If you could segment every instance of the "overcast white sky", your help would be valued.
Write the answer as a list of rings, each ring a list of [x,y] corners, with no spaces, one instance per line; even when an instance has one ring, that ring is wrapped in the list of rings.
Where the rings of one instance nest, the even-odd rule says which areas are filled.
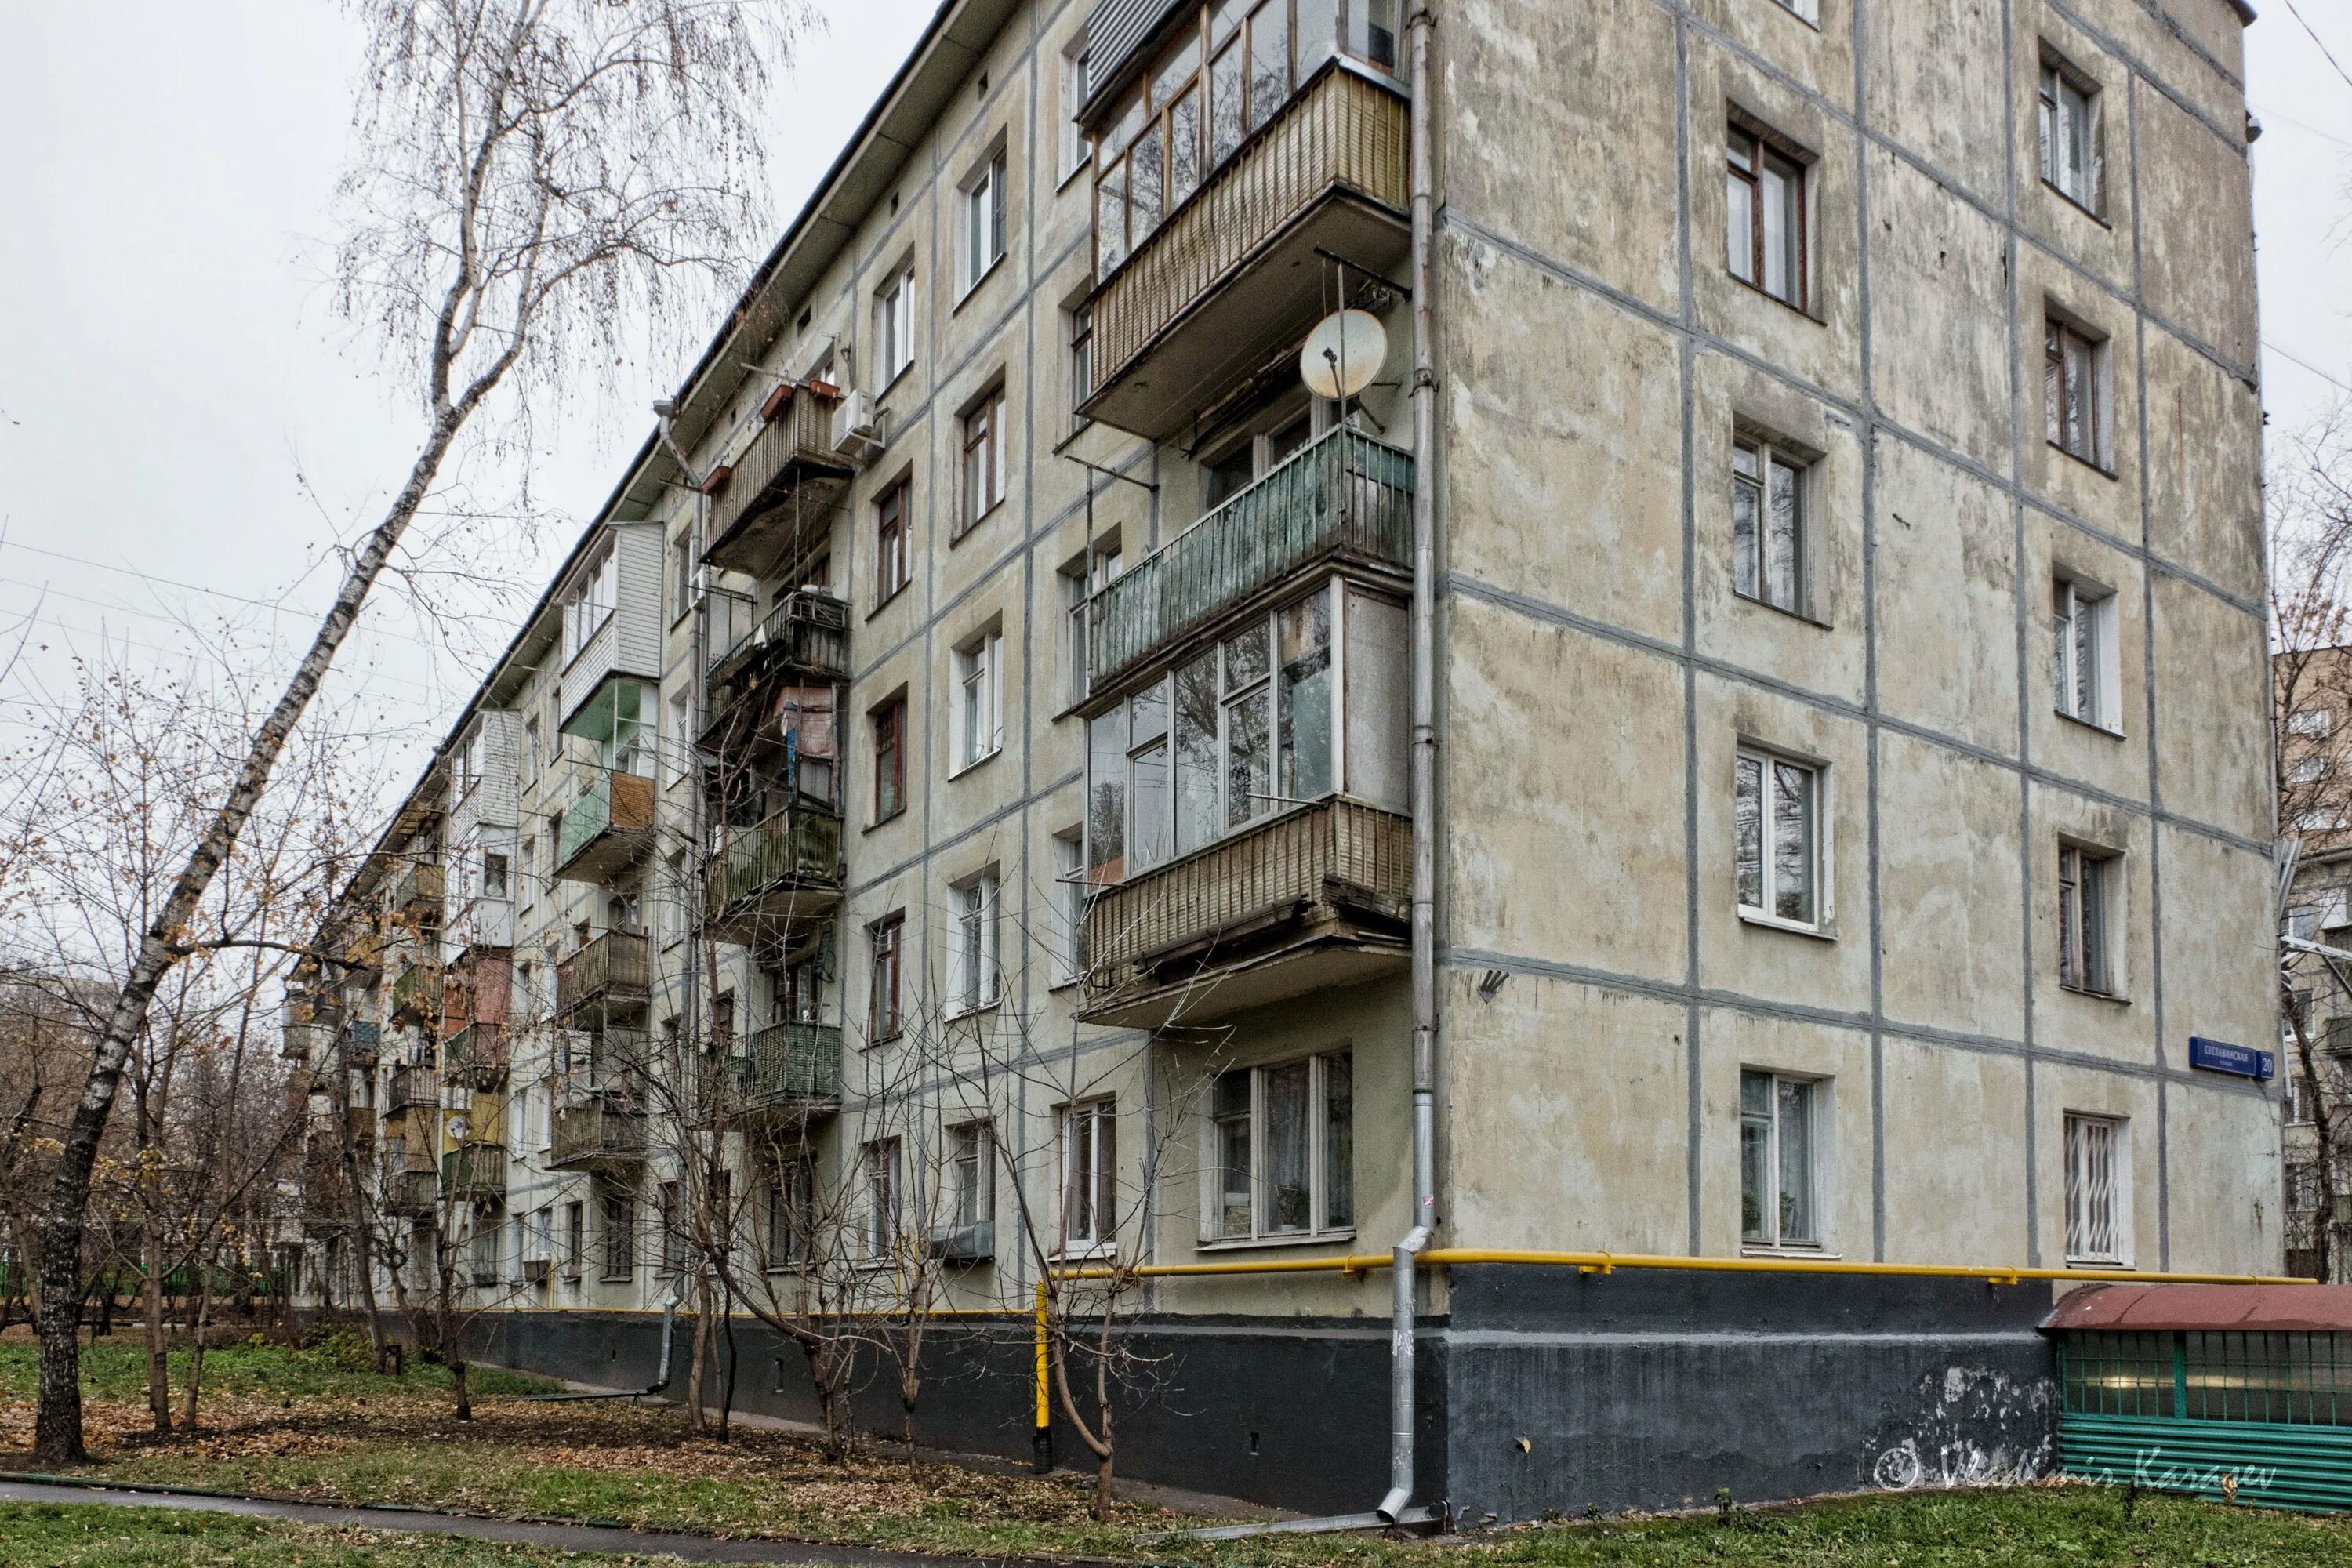
[[[321,0],[12,0],[0,14],[0,626],[38,608],[43,645],[0,689],[0,743],[51,718],[71,680],[70,657],[108,638],[135,659],[167,660],[217,616],[298,647],[332,583],[321,556],[373,521],[413,453],[417,420],[335,328],[320,279],[331,185],[342,150],[357,37],[337,6]],[[2343,286],[2352,238],[2352,84],[2326,56],[2352,67],[2352,5],[2346,0],[2294,0],[2327,46],[2324,52],[2283,0],[2255,0],[2263,17],[2249,32],[2250,98],[2266,132],[2254,150],[2266,400],[2273,432],[2297,427],[2352,384],[2352,302]],[[809,39],[776,100],[772,175],[778,223],[796,210],[919,33],[932,0],[819,0],[830,25]],[[371,611],[335,679],[364,689],[386,734],[418,747],[437,737],[511,626],[492,616],[455,645],[390,602]],[[556,516],[530,555],[507,563],[517,591],[530,595],[646,433],[650,398],[676,383],[680,365],[628,365],[616,407],[578,410],[532,459],[536,500]],[[480,498],[503,501],[511,479],[491,470],[472,477]]]

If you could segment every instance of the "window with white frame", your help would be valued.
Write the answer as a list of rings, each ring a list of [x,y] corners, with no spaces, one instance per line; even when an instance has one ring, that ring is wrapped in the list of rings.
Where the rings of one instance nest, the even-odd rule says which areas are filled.
[[[2332,709],[2323,706],[2298,708],[2290,714],[2288,727],[2291,733],[2306,738],[2324,738],[2330,734],[2333,726]]]
[[[583,650],[613,615],[617,604],[617,569],[615,553],[609,545],[602,551],[593,563],[583,571],[562,598],[562,656],[566,665]]]
[[[2041,176],[2044,183],[2079,206],[2096,216],[2101,206],[2103,169],[2101,149],[2100,95],[2089,78],[2046,50],[2040,60],[2039,140]]]
[[[1090,80],[1086,31],[1082,28],[1062,54],[1060,70],[1060,120],[1057,183],[1067,180],[1090,161],[1091,144],[1076,119],[1085,101]]]
[[[1065,1253],[1103,1250],[1113,1247],[1118,1230],[1116,1126],[1115,1100],[1108,1098],[1065,1106],[1058,1114],[1063,1246]]]
[[[2059,951],[2061,984],[2069,989],[2109,996],[2117,991],[2113,950],[2119,894],[2120,858],[2112,853],[2071,844],[2062,844],[2059,852]]]
[[[510,898],[509,858],[505,853],[486,850],[482,857],[481,893],[484,898],[502,900]]]
[[[1735,591],[1740,595],[1799,616],[1809,614],[1807,588],[1809,543],[1808,489],[1804,462],[1762,438],[1742,435],[1735,440],[1733,451],[1733,519]]]
[[[2342,810],[2331,807],[2313,807],[2295,813],[2289,822],[2292,830],[2300,833],[2314,833],[2339,831],[2352,826]]]
[[[1824,1126],[1828,1087],[1824,1080],[1743,1068],[1740,1080],[1740,1134],[1743,1245],[1754,1247],[1818,1247],[1823,1245],[1820,1135]]]
[[[961,518],[960,533],[977,524],[1004,499],[1007,482],[1007,458],[1004,427],[1005,400],[1002,385],[992,390],[968,409],[961,420]]]
[[[1083,974],[1085,961],[1085,918],[1088,888],[1084,867],[1083,830],[1075,827],[1052,837],[1055,923],[1054,948],[1054,984],[1056,988],[1076,983]]]
[[[1338,695],[1331,662],[1336,583],[1270,613],[1089,724],[1089,864],[1102,881],[1115,881],[1189,851],[1285,807],[1326,796],[1334,789]]]
[[[1821,830],[1823,769],[1752,747],[1738,750],[1735,813],[1738,911],[1745,918],[1810,930],[1819,930],[1823,922],[1823,852]]]
[[[2321,754],[2299,758],[2289,767],[2288,779],[2291,784],[2306,784],[2325,782],[2333,772],[2330,759]]]
[[[1727,132],[1727,264],[1733,277],[1801,310],[1807,308],[1808,250],[1805,165],[1754,131],[1734,124]]]
[[[961,193],[961,244],[960,251],[962,291],[970,292],[1004,256],[1007,188],[1005,153],[1001,148],[974,174]]]
[[[1001,630],[992,629],[953,651],[951,658],[953,681],[950,746],[953,773],[958,773],[995,754],[1003,745],[1003,638]]]
[[[2106,342],[2087,330],[2052,314],[2045,317],[2045,408],[2047,443],[2084,463],[2105,469],[2108,465]]]
[[[943,1172],[942,1216],[947,1225],[961,1231],[992,1222],[993,1215],[992,1127],[987,1121],[979,1121],[949,1127],[946,1167]]]
[[[1000,994],[999,882],[993,868],[950,888],[950,912],[948,988],[951,1011],[960,1016],[994,1005]]]
[[[877,607],[892,598],[910,582],[910,572],[908,505],[910,481],[902,479],[886,489],[875,502],[876,533],[875,603]]]
[[[900,1140],[892,1138],[867,1142],[862,1151],[866,1189],[865,1241],[867,1258],[878,1259],[893,1257],[898,1243],[900,1205]]]
[[[1777,0],[1778,4],[1785,10],[1811,23],[1818,24],[1818,0]]]
[[[1238,1068],[1220,1074],[1213,1085],[1206,1135],[1203,1239],[1213,1241],[1323,1235],[1354,1227],[1352,1052],[1340,1050],[1272,1066]]]
[[[2063,1138],[2066,1254],[2068,1264],[2127,1266],[2130,1254],[2128,1124],[2125,1120],[2068,1112],[2063,1119]]]
[[[1122,557],[1115,539],[1089,548],[1080,558],[1065,566],[1059,574],[1066,613],[1062,658],[1066,674],[1065,702],[1072,706],[1084,700],[1088,689],[1087,599],[1121,575]]]
[[[2319,1210],[2321,1188],[2318,1171],[2312,1167],[2297,1167],[2287,1172],[2287,1209],[2292,1214],[2310,1214]]]
[[[2115,593],[2064,575],[2053,581],[2053,676],[2057,712],[2079,721],[2111,731],[2120,730],[2117,598]]]
[[[913,363],[915,275],[911,263],[894,274],[876,293],[874,307],[877,393],[888,389]]]

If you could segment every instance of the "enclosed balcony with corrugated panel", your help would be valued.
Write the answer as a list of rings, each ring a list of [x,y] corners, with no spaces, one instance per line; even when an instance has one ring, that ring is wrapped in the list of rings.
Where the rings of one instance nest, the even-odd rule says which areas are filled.
[[[1180,6],[1122,59],[1097,63],[1106,73],[1081,117],[1096,143],[1095,230],[1098,287],[1091,300],[1092,393],[1080,405],[1085,415],[1152,439],[1165,439],[1297,343],[1342,290],[1394,272],[1409,255],[1409,101],[1394,76],[1394,35],[1356,17],[1343,29],[1328,7],[1315,36],[1291,37],[1287,7],[1244,17],[1244,6]]]
[[[508,1150],[499,1143],[472,1142],[449,1151],[443,1155],[439,1184],[442,1192],[456,1200],[486,1203],[502,1202],[508,1190],[509,1166]]]
[[[656,824],[656,784],[651,777],[632,773],[600,769],[591,775],[585,788],[564,810],[557,847],[556,879],[601,884],[642,858],[650,847]]]
[[[1105,691],[1128,674],[1324,564],[1350,564],[1403,581],[1409,574],[1414,463],[1412,455],[1353,428],[1339,426],[1316,439],[1095,594],[1086,606],[1088,689]]]
[[[834,449],[834,415],[839,401],[804,386],[791,391],[730,468],[713,503],[705,561],[721,568],[767,577],[786,565],[827,525],[829,511],[856,473],[854,462]]]

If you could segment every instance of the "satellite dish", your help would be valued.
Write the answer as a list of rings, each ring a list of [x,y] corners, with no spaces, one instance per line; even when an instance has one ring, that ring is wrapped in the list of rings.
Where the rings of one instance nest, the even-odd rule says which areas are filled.
[[[1350,308],[1324,318],[1309,333],[1301,351],[1300,372],[1307,387],[1319,397],[1336,401],[1357,396],[1377,378],[1387,353],[1387,332],[1378,319],[1365,311]]]

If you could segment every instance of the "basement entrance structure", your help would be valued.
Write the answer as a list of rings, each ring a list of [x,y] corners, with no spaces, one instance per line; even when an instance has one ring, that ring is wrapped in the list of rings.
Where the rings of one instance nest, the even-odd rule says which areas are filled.
[[[2043,1326],[2057,1342],[2061,1378],[2060,1458],[2063,1473],[2085,1479],[2189,1494],[2242,1504],[2322,1511],[2352,1511],[2352,1287],[2156,1285],[2095,1285],[2067,1295]]]

